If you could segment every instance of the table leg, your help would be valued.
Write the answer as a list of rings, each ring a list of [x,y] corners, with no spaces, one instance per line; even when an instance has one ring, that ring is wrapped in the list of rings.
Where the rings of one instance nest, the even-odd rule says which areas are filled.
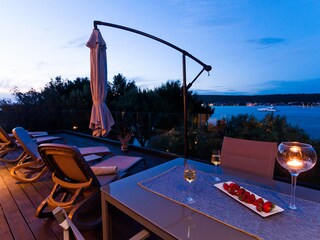
[[[102,226],[103,240],[111,240],[112,238],[112,228],[111,217],[108,204],[105,198],[103,193],[101,193],[101,203],[102,221]]]

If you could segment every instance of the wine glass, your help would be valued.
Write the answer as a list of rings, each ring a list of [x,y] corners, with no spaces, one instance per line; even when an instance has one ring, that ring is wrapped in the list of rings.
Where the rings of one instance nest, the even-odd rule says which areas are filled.
[[[217,169],[220,164],[220,151],[213,150],[212,153],[211,158],[211,162],[214,166],[215,164],[215,173],[214,180],[217,182],[222,180],[216,175],[218,175],[217,173]]]
[[[315,165],[317,160],[317,156],[315,151],[313,147],[309,144],[296,142],[282,142],[278,147],[277,160],[281,166],[288,170],[291,175],[291,196],[289,206],[289,208],[293,210],[297,209],[295,202],[295,194],[296,184],[297,178],[300,173],[311,169]]]
[[[187,226],[187,238],[190,239],[191,237],[192,228],[193,230],[196,226],[190,214],[189,216],[188,216],[184,219],[185,223]]]
[[[186,163],[184,167],[184,178],[188,183],[188,194],[186,199],[188,203],[194,203],[195,201],[191,196],[190,192],[191,190],[191,184],[196,178],[196,172],[193,166],[187,163]]]

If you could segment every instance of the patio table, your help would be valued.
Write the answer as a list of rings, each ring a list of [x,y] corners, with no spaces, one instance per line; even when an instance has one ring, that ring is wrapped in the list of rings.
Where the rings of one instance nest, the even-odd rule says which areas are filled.
[[[290,193],[290,184],[276,181],[265,181],[255,176],[226,169],[218,174],[223,180],[233,180],[250,187],[262,194],[273,193],[279,194],[284,200],[279,202],[284,209],[284,213],[278,213],[273,216],[263,218],[245,207],[219,190],[214,187],[213,166],[205,163],[188,160],[188,162],[193,164],[198,172],[195,184],[198,180],[197,190],[193,190],[194,197],[197,201],[193,204],[183,203],[183,198],[186,193],[180,180],[175,178],[178,172],[183,182],[183,176],[179,172],[184,164],[185,159],[179,158],[115,182],[101,188],[103,227],[103,239],[112,239],[111,225],[112,217],[108,210],[110,204],[126,214],[163,239],[269,239],[262,234],[269,232],[271,240],[277,232],[270,228],[272,221],[278,228],[279,234],[285,233],[286,229],[278,226],[291,217],[296,213],[286,207],[286,196],[280,193]],[[320,209],[320,191],[305,188],[298,186],[296,195],[307,200],[301,200],[303,204],[312,206]],[[312,220],[314,225],[311,229],[309,239],[319,239],[320,229],[319,219],[316,215]],[[246,224],[248,217],[258,222],[252,231],[250,222]],[[303,231],[304,225],[293,229],[298,232]],[[301,206],[299,214],[306,209]],[[243,223],[238,226],[237,221]]]

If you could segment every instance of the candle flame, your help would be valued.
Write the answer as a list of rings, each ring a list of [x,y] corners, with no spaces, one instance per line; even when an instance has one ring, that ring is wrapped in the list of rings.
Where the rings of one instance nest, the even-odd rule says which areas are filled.
[[[296,146],[292,146],[291,148],[290,146],[290,151],[294,152],[295,153],[299,152],[300,151],[300,147]]]
[[[302,161],[301,161],[297,159],[293,159],[289,161],[288,160],[287,165],[294,167],[299,167],[303,165]]]

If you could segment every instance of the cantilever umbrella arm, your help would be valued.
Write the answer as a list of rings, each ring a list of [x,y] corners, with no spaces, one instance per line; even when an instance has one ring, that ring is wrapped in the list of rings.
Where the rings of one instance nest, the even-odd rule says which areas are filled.
[[[204,70],[208,72],[212,70],[212,67],[209,65],[207,65],[186,51],[162,39],[141,31],[131,28],[115,24],[104,22],[98,21],[94,21],[94,29],[98,29],[98,25],[101,25],[120,29],[131,32],[150,38],[154,40],[162,43],[182,53],[182,60],[183,80],[183,84],[182,88],[183,92],[184,116],[184,156],[186,159],[188,155],[187,152],[188,143],[187,126],[187,93],[188,89],[192,86],[193,82],[199,77]],[[196,77],[187,87],[186,80],[186,56],[187,56],[203,66],[203,69]]]

